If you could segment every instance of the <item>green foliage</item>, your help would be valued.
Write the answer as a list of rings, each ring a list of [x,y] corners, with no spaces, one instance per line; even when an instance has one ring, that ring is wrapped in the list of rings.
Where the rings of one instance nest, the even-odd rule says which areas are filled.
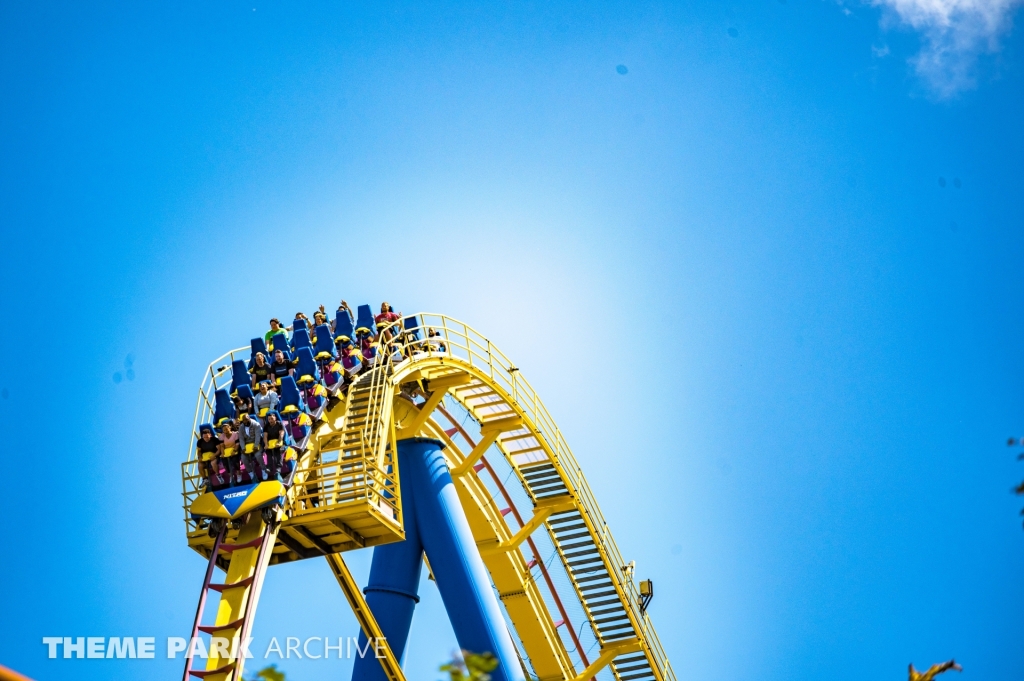
[[[490,673],[498,666],[498,659],[490,652],[478,653],[472,653],[468,651],[462,651],[462,655],[454,657],[451,661],[441,666],[440,671],[449,673],[450,681],[490,681]]]
[[[273,664],[255,672],[252,677],[251,675],[248,681],[286,681],[286,676],[284,672],[277,669]]]

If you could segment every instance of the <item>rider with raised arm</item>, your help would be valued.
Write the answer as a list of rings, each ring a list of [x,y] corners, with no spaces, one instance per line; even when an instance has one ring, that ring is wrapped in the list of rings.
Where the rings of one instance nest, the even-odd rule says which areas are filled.
[[[355,325],[355,318],[351,309],[346,301],[342,299],[336,312],[340,312],[344,311],[347,314],[352,325]],[[330,326],[332,333],[337,333],[336,322],[331,319]]]
[[[316,345],[316,328],[322,325],[330,325],[323,305],[320,305],[317,311],[314,312],[313,321],[313,326],[310,331],[311,344]]]

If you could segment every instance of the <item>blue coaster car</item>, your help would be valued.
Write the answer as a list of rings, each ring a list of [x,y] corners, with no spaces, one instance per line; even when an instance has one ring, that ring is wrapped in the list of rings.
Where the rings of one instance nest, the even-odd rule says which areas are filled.
[[[229,392],[232,397],[237,396],[239,387],[244,385],[246,386],[250,385],[251,379],[246,362],[242,360],[234,360],[231,367],[232,373],[232,380]]]
[[[338,310],[336,314],[334,335],[333,339],[336,344],[345,340],[353,340],[355,336],[355,330],[348,312],[344,310]]]
[[[193,519],[207,518],[216,519],[236,519],[254,510],[283,504],[285,499],[285,485],[277,479],[211,491],[201,495],[191,504],[189,511]]]
[[[262,353],[265,359],[269,361],[270,356],[263,338],[253,338],[251,341],[251,352],[247,367],[250,371],[255,364],[257,354]]]
[[[267,357],[268,361],[273,361],[273,353],[278,350],[280,350],[285,354],[286,358],[290,359],[290,348],[285,333],[281,332],[274,335],[271,338],[270,344],[268,348],[270,352],[270,356]]]
[[[224,422],[236,419],[236,410],[233,402],[227,390],[223,389],[219,389],[215,391],[214,415],[214,424],[218,429]]]
[[[335,350],[330,331],[328,325],[324,324],[317,327],[315,331],[316,340],[313,348],[314,354],[314,359],[318,362],[322,363],[334,358],[335,354]]]
[[[319,367],[314,359],[312,349],[307,347],[296,350],[296,359],[295,374],[297,377],[296,382],[299,388],[305,390],[312,387],[320,378]]]
[[[312,348],[312,344],[309,337],[308,331],[305,329],[299,329],[293,332],[291,342],[291,348],[293,353],[303,348]]]
[[[338,350],[342,367],[346,375],[350,378],[359,373],[362,368],[362,356],[359,352],[358,348],[353,344],[351,340],[344,340],[338,343]]]
[[[249,384],[245,384],[238,387],[237,392],[237,396],[242,399],[245,404],[253,406],[249,413],[253,413],[255,409],[254,404],[254,394],[250,385]]]
[[[369,305],[358,305],[357,319],[355,327],[356,335],[362,337],[369,336],[376,337],[377,333],[377,329],[375,323],[374,318]]]
[[[308,413],[302,399],[301,394],[294,379],[290,376],[282,379],[281,384],[279,411],[282,419],[286,424],[296,445],[300,449],[304,449],[306,440],[312,428],[312,419]]]

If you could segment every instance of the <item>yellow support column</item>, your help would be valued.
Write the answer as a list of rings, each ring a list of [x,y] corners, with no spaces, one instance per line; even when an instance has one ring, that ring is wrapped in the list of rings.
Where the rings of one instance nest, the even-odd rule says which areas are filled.
[[[257,564],[261,546],[236,550],[232,553],[224,585],[243,584],[236,587],[223,589],[217,611],[215,625],[219,627],[244,619],[248,599],[255,593]],[[242,641],[238,640],[240,625],[228,636],[212,635],[206,670],[219,672],[205,677],[213,681],[226,681],[233,678],[238,680],[244,661],[242,654]],[[242,527],[233,543],[243,544],[253,541],[262,535],[265,526],[259,513],[252,513],[248,522]],[[237,653],[237,660],[230,659],[233,653]],[[275,541],[273,536],[268,541]]]

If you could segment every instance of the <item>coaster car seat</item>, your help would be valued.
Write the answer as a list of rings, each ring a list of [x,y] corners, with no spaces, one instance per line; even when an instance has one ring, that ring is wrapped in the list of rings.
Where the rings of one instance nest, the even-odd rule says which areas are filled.
[[[272,335],[268,349],[271,355],[267,357],[268,361],[272,361],[272,356],[274,351],[279,349],[286,353],[284,354],[288,355],[290,349],[288,343],[286,334],[283,331]]]
[[[328,326],[324,324],[316,327],[315,332],[316,339],[314,347],[314,358],[319,362],[326,361],[334,357],[334,346]]]
[[[357,319],[355,329],[357,335],[365,336],[367,335],[376,337],[377,331],[373,315],[369,305],[358,305]]]
[[[251,341],[251,351],[250,358],[248,362],[247,368],[250,369],[255,365],[256,353],[262,353],[265,358],[269,360],[269,354],[263,338],[253,338]]]
[[[312,344],[309,337],[308,331],[305,329],[298,329],[293,332],[291,342],[291,347],[293,352],[297,352],[300,348],[312,348]]]
[[[215,390],[214,413],[213,422],[218,429],[225,421],[234,420],[236,413],[234,404],[227,390],[223,389]]]
[[[319,369],[313,357],[312,349],[308,347],[303,347],[296,350],[297,361],[294,374],[298,377],[296,382],[301,389],[308,389],[320,379]]]
[[[284,376],[280,382],[280,397],[279,410],[282,417],[287,420],[291,420],[303,411],[301,396],[296,383],[292,376]]]
[[[334,337],[334,342],[337,343],[344,339],[352,340],[356,334],[350,317],[348,311],[344,310],[338,310],[336,314]]]
[[[241,360],[234,360],[232,363],[232,380],[229,392],[232,397],[237,396],[239,386],[250,386],[251,378],[245,361]]]

